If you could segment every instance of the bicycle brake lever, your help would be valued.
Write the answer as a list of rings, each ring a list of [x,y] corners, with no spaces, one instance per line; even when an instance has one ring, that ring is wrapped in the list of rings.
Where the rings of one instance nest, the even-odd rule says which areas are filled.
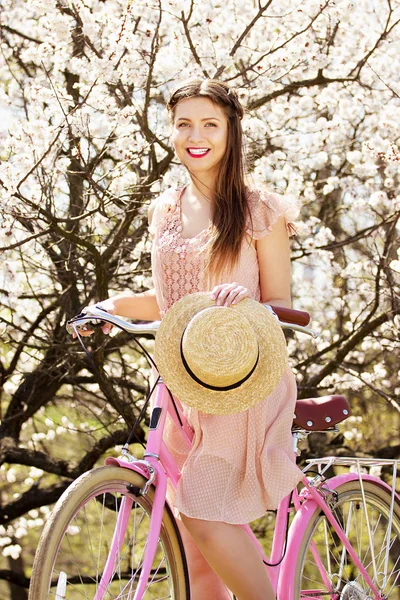
[[[92,328],[102,327],[106,322],[95,318],[91,319],[89,314],[88,316],[85,312],[81,312],[75,316],[71,319],[66,322],[67,330],[71,333],[73,327],[79,330],[87,331]],[[84,324],[79,324],[79,320],[84,318],[87,319]],[[101,310],[105,311],[99,307],[95,307]],[[86,327],[90,324],[90,328]]]

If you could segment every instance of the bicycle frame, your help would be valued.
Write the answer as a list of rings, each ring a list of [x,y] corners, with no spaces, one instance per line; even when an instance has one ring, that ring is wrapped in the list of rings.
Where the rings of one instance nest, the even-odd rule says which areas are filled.
[[[302,482],[304,487],[300,494],[296,488],[292,496],[296,514],[289,531],[289,537],[285,548],[288,519],[292,508],[289,495],[282,499],[277,510],[271,555],[268,559],[249,525],[241,525],[251,538],[267,568],[275,594],[279,600],[292,600],[294,596],[293,566],[297,561],[296,549],[304,536],[309,519],[317,511],[323,513],[340,540],[357,568],[374,595],[374,600],[381,598],[377,589],[337,521],[325,497],[326,493],[334,494],[336,488],[348,482],[357,480],[360,485],[365,511],[366,505],[363,482],[369,481],[385,489],[391,496],[388,535],[389,539],[394,503],[400,503],[400,499],[395,490],[395,480],[398,461],[331,457],[310,461],[318,466],[320,474],[311,481],[304,475]],[[107,458],[105,464],[132,469],[144,477],[144,485],[140,493],[145,496],[155,481],[153,502],[148,540],[141,569],[137,588],[132,600],[141,600],[146,588],[158,543],[166,498],[167,480],[176,489],[181,473],[163,439],[165,421],[168,414],[175,424],[190,450],[193,433],[183,414],[182,406],[177,399],[172,399],[164,383],[160,380],[155,390],[147,445],[143,460],[136,459],[129,454],[128,444],[124,446],[121,458]],[[102,600],[113,575],[114,559],[122,544],[122,535],[125,531],[134,501],[125,498],[120,508],[109,553],[97,593],[94,600]],[[80,315],[68,325],[70,333],[75,331],[73,323],[93,323],[93,318],[107,321],[129,332],[154,335],[158,328],[158,322],[137,326],[111,315],[104,316],[104,311],[98,308],[91,308],[90,314]],[[393,466],[393,486],[389,486],[377,477],[361,474],[361,467],[382,464]],[[329,488],[323,486],[323,474],[333,463],[355,467],[358,473],[347,473],[328,480]],[[337,595],[330,585],[328,577],[315,545],[311,544],[311,551],[326,588],[333,596]],[[308,328],[290,323],[280,322],[282,328],[290,328],[317,337],[316,333]],[[305,437],[309,433],[301,430],[297,437]],[[369,543],[372,549],[372,533],[368,530]],[[321,596],[316,589],[313,594],[316,599]],[[373,560],[374,579],[376,579],[376,566]],[[388,549],[386,555],[386,565],[388,560]]]
[[[147,443],[143,461],[139,460],[130,455],[126,446],[120,458],[107,458],[105,464],[131,469],[146,477],[147,482],[141,493],[146,494],[150,486],[156,481],[148,541],[137,587],[133,600],[140,600],[145,591],[153,562],[159,537],[163,512],[166,499],[167,480],[170,480],[175,489],[180,477],[180,472],[163,439],[164,424],[168,414],[177,426],[188,447],[191,447],[193,432],[184,416],[179,401],[174,398],[175,406],[164,383],[160,380],[155,390]],[[302,481],[304,488],[300,494],[296,488],[293,493],[293,503],[297,514],[291,526],[285,554],[285,543],[287,523],[291,509],[289,494],[281,501],[277,511],[271,554],[268,559],[249,525],[242,525],[255,544],[263,561],[277,566],[266,566],[275,593],[280,600],[292,600],[294,591],[289,583],[294,579],[290,576],[296,557],[291,549],[291,538],[304,535],[304,514],[312,512],[318,507],[324,513],[357,567],[377,599],[380,595],[351,545],[341,529],[323,496],[318,490],[319,484],[323,482],[322,471],[319,480],[309,481],[305,475]],[[133,503],[126,502],[120,511],[109,556],[95,600],[102,600],[111,578],[113,569],[112,550],[118,547],[120,536],[118,531],[124,531]],[[345,482],[361,478],[360,474],[350,473],[329,479],[329,490],[334,491],[336,487]],[[373,481],[384,487],[391,493],[394,501],[394,490],[378,478],[363,474],[363,479]],[[313,552],[317,564],[321,564],[316,547]],[[326,585],[330,585],[326,576]]]

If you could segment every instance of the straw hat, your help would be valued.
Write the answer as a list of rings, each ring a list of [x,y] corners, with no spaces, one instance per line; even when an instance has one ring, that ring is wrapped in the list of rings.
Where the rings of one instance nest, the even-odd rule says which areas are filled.
[[[174,395],[187,405],[205,413],[218,414],[230,414],[244,411],[269,395],[278,384],[287,364],[286,342],[281,328],[275,317],[257,301],[247,298],[230,307],[217,306],[208,293],[201,292],[185,296],[174,304],[167,312],[163,318],[156,336],[155,349],[155,358],[158,370],[163,380]]]

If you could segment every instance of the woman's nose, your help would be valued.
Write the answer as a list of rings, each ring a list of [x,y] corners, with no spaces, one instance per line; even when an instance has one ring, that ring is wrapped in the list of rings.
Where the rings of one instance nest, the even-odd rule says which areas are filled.
[[[192,126],[189,133],[188,140],[191,142],[195,142],[197,143],[203,140],[204,138],[201,128],[193,126]]]

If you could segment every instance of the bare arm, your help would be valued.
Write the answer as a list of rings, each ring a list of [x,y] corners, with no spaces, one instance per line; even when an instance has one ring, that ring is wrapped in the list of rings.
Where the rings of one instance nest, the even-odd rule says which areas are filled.
[[[289,237],[283,216],[275,224],[271,233],[256,241],[256,247],[260,276],[261,302],[279,307],[291,308],[290,277],[290,250]],[[213,288],[211,297],[216,300],[216,305],[225,305],[236,304],[245,297],[251,297],[249,290],[236,282],[219,284]]]
[[[283,307],[287,308],[291,308],[291,291],[290,287],[291,277],[290,249],[289,236],[286,227],[285,221],[282,216],[274,225],[272,232],[257,241],[256,246],[260,275],[260,280],[261,302]]]
[[[152,321],[160,319],[160,313],[154,289],[151,289],[144,292],[135,294],[128,292],[119,294],[99,303],[104,309],[114,314],[124,317],[135,319]]]

